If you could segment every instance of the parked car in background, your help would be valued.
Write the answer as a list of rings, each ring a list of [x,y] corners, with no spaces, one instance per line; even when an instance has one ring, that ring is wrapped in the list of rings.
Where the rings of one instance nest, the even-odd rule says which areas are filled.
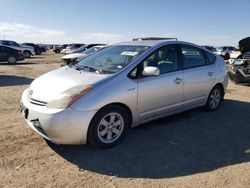
[[[94,46],[88,49],[83,52],[79,53],[76,53],[68,54],[62,57],[62,66],[75,64],[76,63],[80,61],[90,55],[93,54],[98,51],[106,47],[106,45],[97,45],[99,46]]]
[[[36,55],[41,55],[43,51],[44,53],[46,50],[46,48],[40,46],[33,43],[23,43],[22,45],[30,46],[34,48],[35,54]]]
[[[66,54],[79,53],[81,53],[95,46],[106,45],[104,44],[100,44],[92,43],[94,44],[89,44],[81,46],[81,47],[71,51],[66,52]]]
[[[8,61],[9,64],[16,64],[17,61],[21,61],[25,59],[25,58],[22,51],[21,50],[17,50],[13,48],[1,45],[0,46],[0,61]]]
[[[213,52],[216,52],[217,51],[215,47],[206,45],[205,46],[201,46]]]
[[[87,141],[95,146],[102,148],[112,147],[120,141],[130,126],[134,127],[146,122],[165,116],[194,108],[203,106],[206,110],[211,111],[218,109],[226,91],[228,82],[226,66],[223,59],[210,51],[196,45],[189,43],[177,41],[149,41],[132,41],[115,44],[87,57],[74,66],[65,66],[41,76],[33,81],[28,89],[23,92],[21,103],[21,111],[30,128],[46,139],[58,144],[85,144]]]
[[[69,44],[62,44],[64,45],[59,45],[61,46],[57,45],[53,46],[53,50],[55,53],[59,53],[63,50],[65,50],[68,45]]]
[[[25,57],[26,58],[30,58],[32,54],[33,55],[35,54],[34,49],[33,47],[24,45],[21,45],[14,41],[4,40],[0,40],[0,44],[4,46],[7,46],[13,48],[17,50],[21,50],[23,53]]]
[[[60,52],[66,54],[73,52],[72,51],[77,49],[83,46],[85,46],[85,44],[79,44],[73,43],[75,44],[68,45],[65,49]]]
[[[234,61],[232,61],[231,65],[228,66],[228,73],[229,77],[233,82],[238,83],[250,83],[250,37],[246,38],[245,38],[239,41],[239,47],[242,55],[241,58],[238,59]]]
[[[236,59],[240,57],[241,57],[241,53],[240,50],[234,47],[230,46],[223,46],[219,47],[216,47],[216,52],[215,52],[216,54],[221,56],[222,57],[226,60],[231,59]]]

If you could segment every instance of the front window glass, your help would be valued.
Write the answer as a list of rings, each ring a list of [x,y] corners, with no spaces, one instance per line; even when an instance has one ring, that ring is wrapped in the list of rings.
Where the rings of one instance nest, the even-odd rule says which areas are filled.
[[[93,70],[96,72],[107,74],[110,73],[115,73],[127,66],[129,64],[148,49],[150,48],[147,46],[124,45],[114,45],[116,46],[111,46],[99,51],[96,53],[79,62],[76,66],[81,68],[82,67],[87,67],[91,70]]]
[[[178,54],[176,49],[175,46],[166,46],[159,49],[154,52],[143,62],[143,67],[152,66],[159,68],[161,74],[178,70]]]

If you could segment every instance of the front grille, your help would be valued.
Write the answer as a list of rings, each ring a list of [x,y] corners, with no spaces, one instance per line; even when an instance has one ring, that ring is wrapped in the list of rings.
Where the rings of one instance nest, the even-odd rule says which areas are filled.
[[[41,106],[45,106],[48,104],[45,102],[41,101],[31,98],[30,100],[30,104],[31,103],[35,105]]]
[[[64,59],[63,61],[64,65],[69,65],[71,63],[71,59]]]

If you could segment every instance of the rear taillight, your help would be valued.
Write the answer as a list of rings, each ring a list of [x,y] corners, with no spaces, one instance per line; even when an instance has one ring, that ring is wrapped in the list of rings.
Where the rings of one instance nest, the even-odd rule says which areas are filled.
[[[22,55],[24,53],[22,51],[18,50],[17,53],[18,55]]]

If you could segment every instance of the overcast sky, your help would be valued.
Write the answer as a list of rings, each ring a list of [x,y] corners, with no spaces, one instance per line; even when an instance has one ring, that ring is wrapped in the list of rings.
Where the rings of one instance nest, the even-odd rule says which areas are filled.
[[[146,36],[155,36],[176,37],[180,40],[187,41],[202,45],[232,45],[236,46],[239,40],[250,35],[250,0],[239,0],[235,1],[223,0],[140,0],[70,0],[72,1],[63,0],[0,0],[0,39],[4,38],[21,42],[50,43],[68,43],[77,42],[90,43],[94,42],[107,43],[113,43],[126,40],[130,40],[135,37]]]

